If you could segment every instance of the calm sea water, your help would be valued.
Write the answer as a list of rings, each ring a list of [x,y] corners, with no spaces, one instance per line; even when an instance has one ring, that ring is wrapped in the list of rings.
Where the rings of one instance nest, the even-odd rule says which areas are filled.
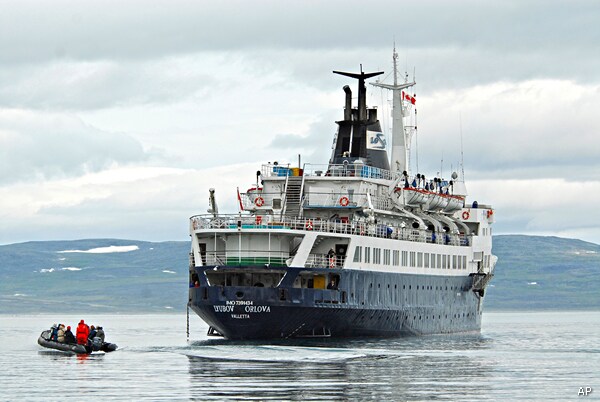
[[[386,339],[324,340],[273,342],[232,342],[206,337],[207,326],[197,317],[191,314],[191,341],[186,341],[186,315],[56,316],[52,315],[0,316],[0,400],[166,400],[370,400],[383,401],[426,400],[587,400],[600,399],[600,312],[555,312],[501,313],[485,312],[481,334]],[[46,350],[38,346],[36,341],[41,330],[60,320],[72,326],[81,318],[105,328],[108,341],[117,343],[120,349],[113,353],[79,357]],[[594,390],[587,396],[578,396],[579,387],[590,387]]]

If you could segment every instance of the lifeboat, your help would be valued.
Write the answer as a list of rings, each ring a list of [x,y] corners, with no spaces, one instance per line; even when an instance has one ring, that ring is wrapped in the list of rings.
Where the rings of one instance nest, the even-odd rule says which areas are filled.
[[[426,203],[425,209],[429,211],[437,211],[442,210],[447,207],[449,201],[448,196],[439,193],[435,193],[431,192],[433,193],[429,193],[428,200],[427,205]]]
[[[445,196],[448,202],[443,211],[446,212],[450,213],[455,212],[463,208],[465,199],[463,196],[453,195],[447,195]]]
[[[428,201],[429,192],[425,190],[417,188],[409,187],[396,187],[394,192],[395,200],[398,205],[406,206],[417,207],[424,204]]]

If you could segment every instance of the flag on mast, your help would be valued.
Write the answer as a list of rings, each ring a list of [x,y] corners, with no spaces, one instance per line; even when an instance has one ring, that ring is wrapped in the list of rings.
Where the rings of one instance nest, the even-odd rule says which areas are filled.
[[[239,204],[240,210],[240,211],[244,211],[243,202],[242,204],[241,196],[239,191],[239,187],[237,187],[237,196]]]
[[[414,105],[416,104],[416,97],[402,91],[402,99],[407,101]]]

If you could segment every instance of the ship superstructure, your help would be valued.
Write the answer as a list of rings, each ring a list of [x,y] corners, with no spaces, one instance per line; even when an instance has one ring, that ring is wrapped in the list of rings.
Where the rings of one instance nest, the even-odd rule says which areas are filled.
[[[240,213],[232,215],[219,214],[212,188],[210,195],[210,214],[190,217],[191,238],[189,306],[210,325],[209,333],[233,339],[280,338],[324,336],[388,336],[479,331],[485,287],[492,277],[496,258],[492,253],[491,228],[494,218],[493,207],[473,202],[467,205],[464,181],[454,172],[449,180],[409,172],[410,126],[404,123],[416,98],[407,92],[416,82],[397,83],[396,56],[394,51],[394,84],[373,84],[391,90],[393,98],[393,128],[390,160],[387,151],[387,140],[377,116],[377,109],[367,107],[365,81],[382,73],[361,73],[333,72],[358,81],[358,104],[353,108],[351,87],[344,85],[345,103],[343,119],[339,121],[329,163],[321,165],[307,164],[296,166],[274,162],[263,165],[256,173],[255,185],[238,194]]]

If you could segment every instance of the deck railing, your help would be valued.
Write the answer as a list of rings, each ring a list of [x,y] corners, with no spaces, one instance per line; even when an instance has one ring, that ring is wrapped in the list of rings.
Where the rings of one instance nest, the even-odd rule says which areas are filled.
[[[201,255],[203,265],[244,266],[262,266],[266,265],[275,267],[280,266],[284,266],[286,262],[290,257],[290,252],[270,251],[242,250],[244,251],[207,252]]]
[[[292,168],[288,165],[278,165],[270,164],[262,165],[261,170],[261,174],[266,177],[280,177],[301,175],[308,176],[339,177],[353,177],[394,180],[398,177],[399,173],[371,166],[366,165],[362,163],[349,163],[347,164],[305,164],[303,169],[296,168]]]
[[[336,268],[343,268],[345,261],[345,257],[337,255],[332,256],[327,254],[309,254],[309,255],[305,263],[305,267],[328,267],[333,269]]]
[[[364,236],[395,239],[458,246],[467,246],[471,244],[470,237],[463,234],[437,233],[428,230],[407,228],[363,222],[349,222],[333,221],[303,218],[292,218],[284,217],[280,219],[270,215],[261,216],[235,215],[220,215],[216,218],[212,215],[205,214],[190,217],[190,230],[225,229],[282,229],[358,235]]]
[[[367,194],[365,193],[331,192],[309,192],[304,193],[302,200],[302,208],[365,208],[369,207]],[[285,193],[275,192],[268,193],[252,191],[247,193],[239,193],[244,210],[269,209],[280,209],[285,198]],[[386,196],[379,196],[371,195],[371,203],[375,209],[388,210],[392,210],[394,206],[390,198]]]

